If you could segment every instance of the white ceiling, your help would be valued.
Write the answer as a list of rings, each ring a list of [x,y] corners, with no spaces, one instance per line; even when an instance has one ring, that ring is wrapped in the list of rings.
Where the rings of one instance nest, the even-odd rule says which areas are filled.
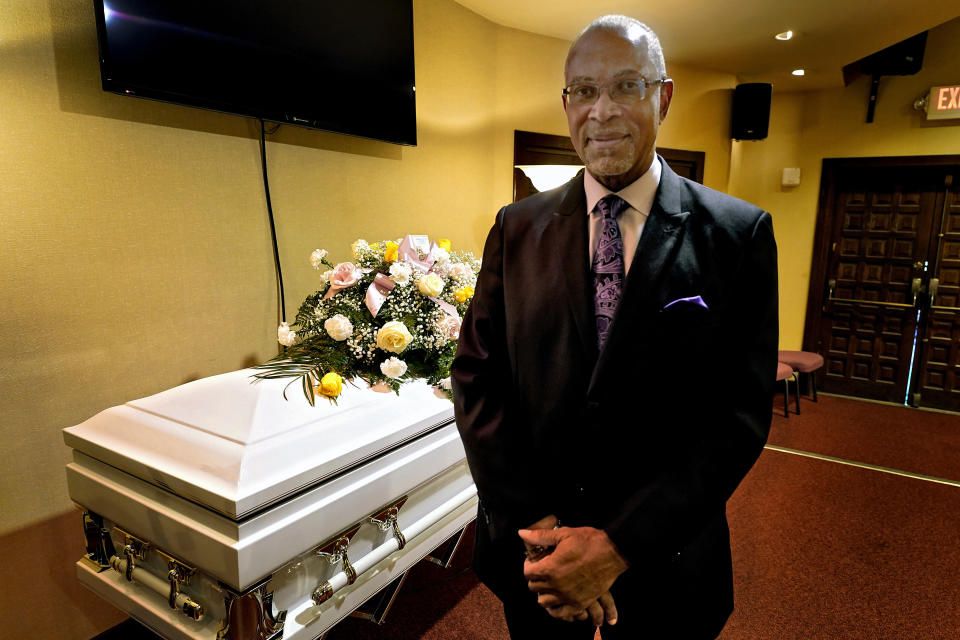
[[[960,16],[960,2],[953,0],[743,0],[735,2],[719,0],[594,0],[456,0],[462,5],[498,24],[571,41],[583,27],[596,17],[609,13],[622,13],[644,21],[658,33],[668,61],[737,74],[739,82],[772,82],[775,90],[798,90],[842,86],[842,67],[906,38]],[[791,29],[795,38],[786,42],[775,41],[773,35]],[[792,76],[790,71],[804,67],[807,75],[802,78]]]

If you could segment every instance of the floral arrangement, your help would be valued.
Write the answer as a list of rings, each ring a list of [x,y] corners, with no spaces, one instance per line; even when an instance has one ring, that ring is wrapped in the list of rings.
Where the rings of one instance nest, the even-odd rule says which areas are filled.
[[[360,238],[352,244],[353,261],[334,264],[327,259],[327,250],[316,249],[309,258],[314,269],[322,271],[320,288],[303,302],[292,325],[283,322],[278,329],[278,340],[285,348],[281,354],[257,368],[256,378],[298,378],[311,406],[319,394],[335,403],[346,381],[362,380],[375,389],[397,391],[404,382],[423,377],[451,399],[449,372],[456,349],[462,316],[473,296],[480,263],[470,252],[451,252],[450,240],[442,239],[430,244],[425,236],[408,236],[399,240],[368,243]]]

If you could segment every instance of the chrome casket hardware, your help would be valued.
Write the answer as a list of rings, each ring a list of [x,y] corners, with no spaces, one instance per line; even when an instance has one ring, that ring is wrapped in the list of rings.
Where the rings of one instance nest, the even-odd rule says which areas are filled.
[[[196,572],[195,568],[185,564],[157,548],[156,553],[166,560],[169,571],[167,577],[169,584],[168,603],[171,609],[181,609],[185,615],[198,621],[203,614],[203,607],[188,598],[183,603],[179,602],[181,584],[189,584],[190,579]]]
[[[353,584],[357,577],[357,573],[349,559],[348,554],[349,543],[359,530],[362,525],[362,522],[339,534],[323,545],[315,552],[317,556],[325,558],[331,564],[341,563],[341,571],[346,576],[348,584]],[[318,605],[326,601],[332,594],[333,590],[328,580],[316,587],[311,594],[312,601]]]
[[[310,595],[315,605],[320,605],[329,600],[336,591],[355,582],[358,575],[362,574],[393,553],[405,546],[407,538],[412,539],[421,534],[435,523],[476,496],[476,487],[472,485],[461,491],[414,522],[408,525],[406,534],[402,533],[396,523],[396,515],[391,520],[391,512],[399,507],[391,507],[379,513],[377,517],[368,518],[365,522],[373,522],[385,530],[390,527],[394,532],[393,538],[377,546],[355,562],[356,567],[346,559],[346,548],[349,544],[349,540],[359,529],[360,525],[355,526],[348,536],[340,536],[317,551],[319,555],[326,556],[332,562],[346,560],[341,571],[317,586]],[[338,552],[343,554],[333,559]]]
[[[348,556],[350,538],[342,537],[335,541],[332,552],[321,552],[319,555],[326,557],[331,564],[341,563],[341,570],[348,576],[348,584],[353,584],[357,578],[357,574]]]
[[[383,511],[369,518],[369,522],[377,526],[383,532],[390,529],[398,545],[398,549],[402,550],[406,544],[406,539],[404,535],[400,530],[397,519],[398,519],[399,510],[406,502],[408,496],[403,496],[394,504]]]
[[[118,527],[114,527],[115,532],[124,539],[123,557],[112,555],[109,560],[109,566],[125,577],[128,582],[135,582],[167,598],[170,607],[197,621],[203,617],[204,609],[201,605],[180,592],[180,586],[187,583],[195,572],[194,568],[157,549],[156,553],[167,562],[168,569],[167,582],[144,569],[137,567],[136,561],[145,559],[147,551],[151,549],[150,543],[140,539]]]
[[[125,541],[125,545],[123,549],[123,555],[126,557],[125,570],[120,572],[126,578],[128,582],[133,582],[133,574],[135,567],[135,560],[144,560],[146,552],[150,547],[150,543],[140,539],[115,526],[115,530]],[[119,571],[115,565],[113,558],[111,558],[111,566]],[[117,558],[118,562],[121,559]]]
[[[269,577],[242,594],[235,592],[221,583],[221,589],[227,593],[224,598],[225,616],[220,622],[216,636],[216,640],[278,640],[282,638],[287,611],[283,610],[274,614],[273,599],[273,592],[268,590]]]
[[[399,510],[407,500],[407,496],[403,496],[391,505],[334,537],[331,541],[324,544],[316,551],[317,556],[326,558],[330,564],[341,563],[341,570],[346,577],[348,586],[354,584],[358,574],[348,556],[349,545],[350,541],[364,524],[368,523],[376,525],[383,533],[391,529],[399,549],[403,549],[406,544],[406,540],[398,525],[397,520]],[[325,581],[316,587],[310,596],[316,605],[320,605],[332,596],[334,589],[330,581]]]

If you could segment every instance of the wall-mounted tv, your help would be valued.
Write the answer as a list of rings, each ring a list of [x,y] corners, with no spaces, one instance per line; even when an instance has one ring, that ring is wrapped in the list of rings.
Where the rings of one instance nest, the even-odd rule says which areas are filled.
[[[95,0],[101,76],[104,91],[159,100],[403,144],[416,145],[416,126],[412,0],[259,0],[252,2],[228,0]]]

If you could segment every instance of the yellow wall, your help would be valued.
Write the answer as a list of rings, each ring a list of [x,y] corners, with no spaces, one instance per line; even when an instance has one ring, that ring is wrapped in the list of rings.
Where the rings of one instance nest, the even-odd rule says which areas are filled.
[[[955,19],[929,31],[922,71],[912,76],[882,77],[874,121],[870,124],[865,123],[870,81],[864,76],[844,88],[810,92],[774,93],[768,140],[733,143],[730,192],[772,212],[780,252],[781,348],[801,349],[823,158],[844,157],[935,155],[960,154],[960,123],[953,121],[927,122],[923,113],[914,110],[911,105],[932,86],[960,83],[960,58],[957,44],[960,40],[960,19]],[[784,167],[801,167],[802,185],[794,188],[780,188],[780,170]]]

